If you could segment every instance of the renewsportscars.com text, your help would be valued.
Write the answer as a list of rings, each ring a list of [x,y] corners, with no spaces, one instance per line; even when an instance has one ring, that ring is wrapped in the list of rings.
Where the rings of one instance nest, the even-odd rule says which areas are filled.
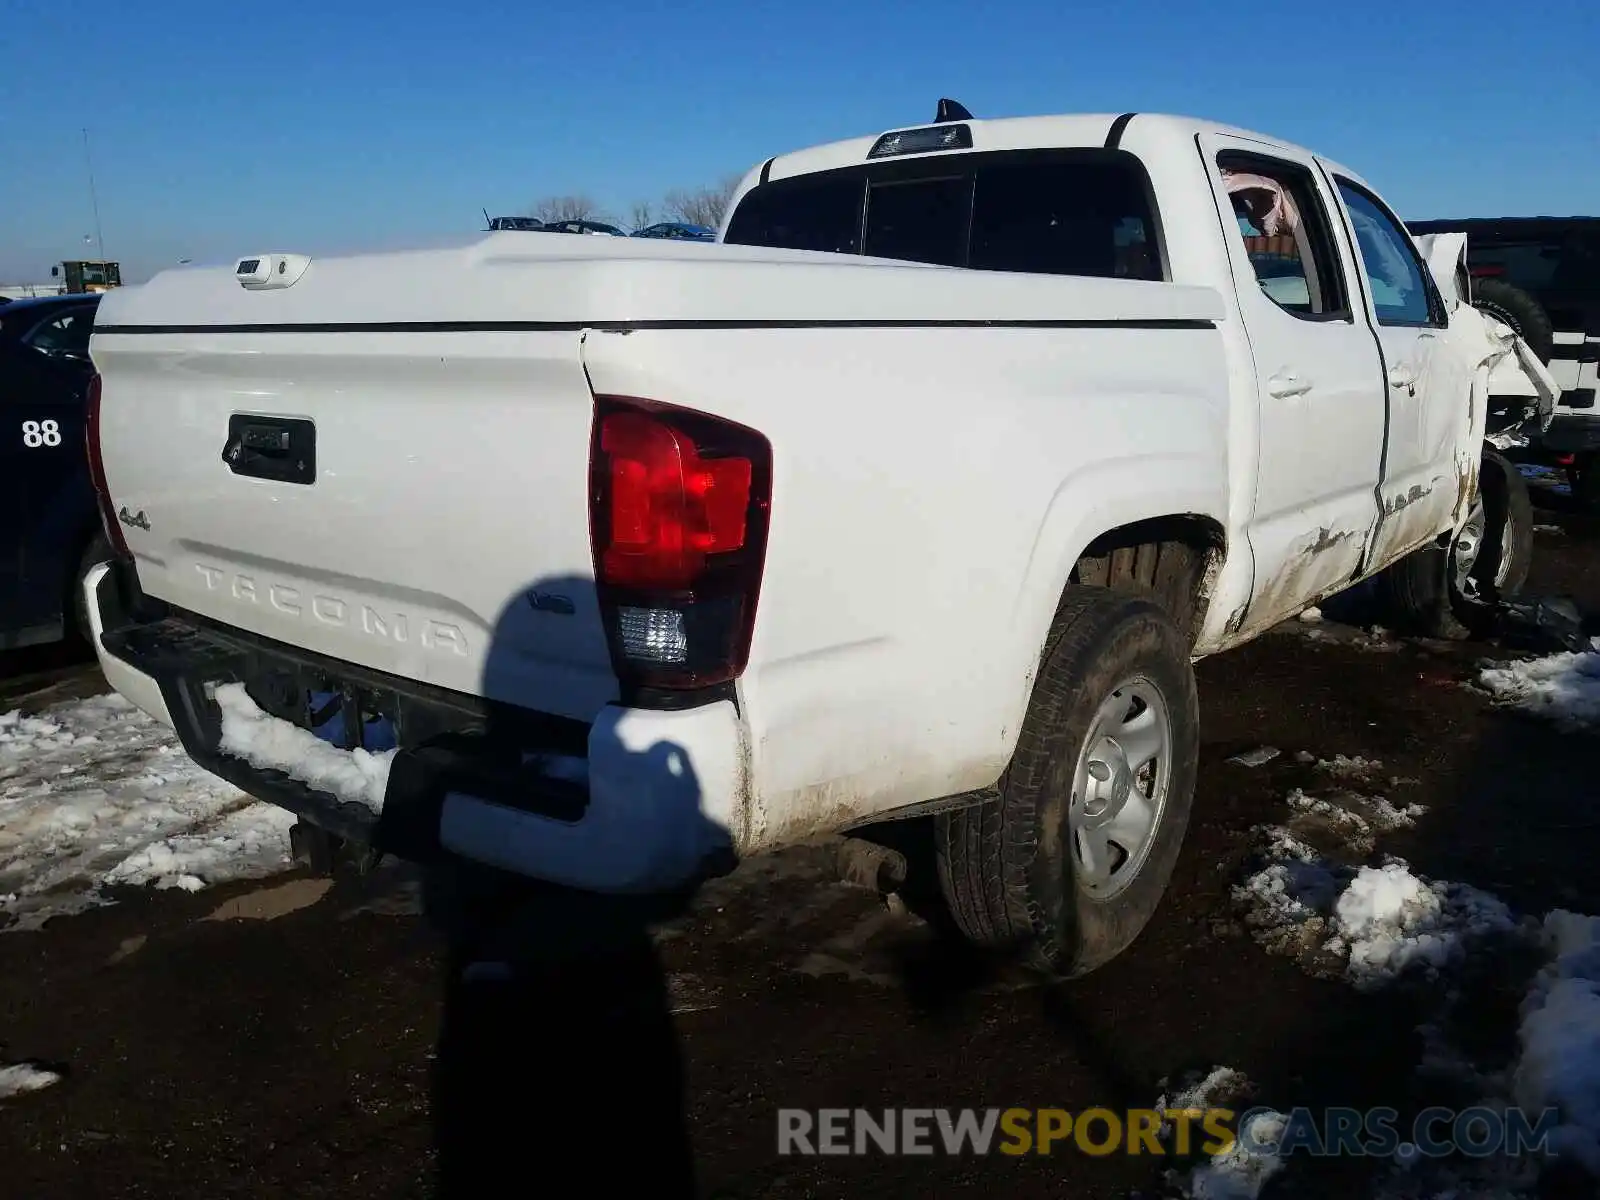
[[[1314,1112],[1300,1107],[1283,1114],[1265,1107],[1239,1111],[1219,1108],[1110,1110],[1022,1109],[780,1109],[777,1126],[779,1155],[825,1155],[1044,1154],[1070,1150],[1093,1156],[1225,1154],[1237,1147],[1245,1153],[1322,1156],[1392,1156],[1399,1152],[1433,1157],[1543,1154],[1550,1134],[1559,1124],[1559,1111],[1549,1108],[1533,1116],[1517,1108],[1425,1109],[1408,1123],[1392,1108],[1357,1109],[1336,1107]],[[1275,1136],[1269,1144],[1234,1132],[1261,1128],[1255,1117],[1270,1117]]]

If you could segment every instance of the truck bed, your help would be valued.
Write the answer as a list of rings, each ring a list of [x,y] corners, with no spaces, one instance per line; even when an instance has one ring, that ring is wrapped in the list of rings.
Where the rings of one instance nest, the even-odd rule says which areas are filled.
[[[507,232],[449,249],[314,260],[292,287],[250,292],[226,268],[178,270],[106,297],[91,348],[103,380],[102,421],[106,479],[146,594],[228,626],[423,683],[587,721],[618,694],[594,593],[587,510],[595,338],[605,339],[607,390],[643,393],[670,373],[679,391],[655,399],[716,410],[692,385],[721,371],[704,338],[839,330],[838,354],[860,354],[851,329],[991,329],[1204,328],[1223,316],[1214,291],[1163,284],[964,271],[855,257],[726,246],[544,236]],[[776,444],[778,475],[787,459],[811,449]],[[863,373],[893,371],[892,362],[862,360]]]

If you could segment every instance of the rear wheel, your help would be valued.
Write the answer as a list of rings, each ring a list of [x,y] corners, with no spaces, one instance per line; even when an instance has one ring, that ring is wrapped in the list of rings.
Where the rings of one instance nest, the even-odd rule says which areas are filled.
[[[1198,756],[1198,703],[1187,643],[1166,611],[1147,599],[1090,588],[1073,588],[1059,611],[1011,765],[999,784],[998,799],[936,817],[938,866],[942,891],[954,922],[968,940],[985,947],[1024,950],[1035,966],[1055,976],[1087,974],[1124,951],[1148,923],[1166,890],[1188,824]]]

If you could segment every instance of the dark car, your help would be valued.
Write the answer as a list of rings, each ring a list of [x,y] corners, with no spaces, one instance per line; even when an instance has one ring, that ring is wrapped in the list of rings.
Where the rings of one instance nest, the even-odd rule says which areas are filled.
[[[536,218],[523,216],[502,216],[488,219],[488,231],[540,231],[545,228],[543,223]]]
[[[16,300],[0,308],[0,515],[0,650],[89,635],[77,584],[93,563],[109,557],[88,469],[85,436],[87,386],[94,372],[87,348],[101,296],[80,294]]]
[[[704,226],[680,222],[661,222],[638,230],[632,236],[637,237],[700,241],[715,241],[716,231]]]
[[[547,232],[576,234],[603,235],[622,237],[628,236],[624,231],[617,227],[606,223],[586,220],[564,220],[544,224],[542,231]]]

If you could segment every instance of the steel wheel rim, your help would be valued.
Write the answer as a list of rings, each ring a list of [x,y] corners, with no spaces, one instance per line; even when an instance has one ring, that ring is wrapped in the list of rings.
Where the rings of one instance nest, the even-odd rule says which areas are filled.
[[[1466,598],[1473,601],[1481,600],[1479,580],[1474,575],[1487,537],[1488,523],[1487,510],[1480,496],[1474,500],[1466,521],[1451,548],[1453,572],[1457,589]],[[1499,561],[1495,565],[1493,582],[1497,592],[1502,586],[1509,573],[1511,558],[1507,544],[1510,521],[1509,515],[1501,532]]]
[[[1098,708],[1078,757],[1068,815],[1069,847],[1078,888],[1100,901],[1116,896],[1132,883],[1144,866],[1165,811],[1171,787],[1173,738],[1170,708],[1159,688],[1145,676],[1128,679],[1111,692]]]

